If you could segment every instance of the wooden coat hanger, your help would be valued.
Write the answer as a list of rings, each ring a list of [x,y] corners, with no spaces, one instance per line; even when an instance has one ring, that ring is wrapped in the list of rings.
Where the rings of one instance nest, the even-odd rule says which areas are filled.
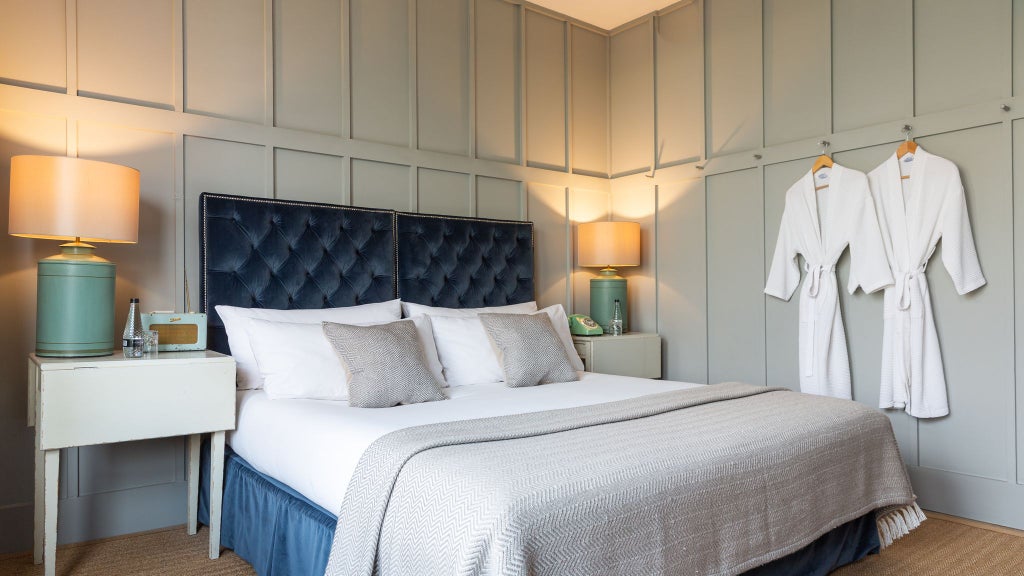
[[[820,170],[824,168],[833,168],[834,162],[827,152],[831,144],[827,141],[823,140],[818,143],[822,148],[822,153],[815,161],[811,170],[812,175],[817,173]],[[822,186],[816,186],[815,189],[817,191],[828,187],[828,185],[826,184]]]
[[[904,125],[902,130],[905,135],[905,141],[897,148],[896,155],[897,159],[901,159],[907,154],[915,154],[917,150],[918,146],[912,139],[911,136],[912,127],[909,125]],[[911,175],[901,175],[901,179],[909,179]]]

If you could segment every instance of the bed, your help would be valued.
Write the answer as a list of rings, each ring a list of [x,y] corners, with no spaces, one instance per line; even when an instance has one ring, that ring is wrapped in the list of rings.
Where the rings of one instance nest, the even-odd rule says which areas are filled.
[[[270,400],[262,390],[238,391],[238,429],[231,436],[225,470],[222,543],[251,563],[259,574],[451,573],[450,557],[468,574],[675,573],[823,574],[869,554],[915,527],[921,519],[886,419],[846,403],[739,385],[710,386],[586,374],[580,380],[513,390],[496,383],[451,386],[448,400],[369,411],[323,400]],[[533,231],[531,223],[412,214],[321,204],[203,194],[200,204],[203,309],[209,314],[209,347],[227,353],[230,347],[216,305],[271,309],[339,308],[394,300],[452,308],[517,305],[533,300]],[[840,506],[827,495],[819,499],[797,496],[804,477],[841,465],[866,475],[864,481],[850,480],[861,500]],[[742,418],[765,421],[785,410],[825,416],[807,418],[813,434],[794,426],[765,434]],[[765,436],[808,447],[789,464],[769,456],[738,456],[739,445],[757,455]],[[505,512],[468,537],[464,525],[490,496],[491,487],[510,498],[497,507]],[[744,482],[774,496],[739,505],[720,501],[729,485]],[[646,441],[668,445],[692,468],[686,473],[657,466],[672,458],[642,447]],[[794,512],[815,517],[780,537],[773,519]],[[581,460],[578,477],[560,472],[560,449]],[[712,450],[692,432],[689,425],[711,429],[719,441]],[[833,462],[806,460],[826,445],[842,453]],[[639,510],[645,506],[663,515],[654,533]],[[493,478],[488,475],[526,450],[536,452]],[[619,450],[637,460],[620,466],[607,450]],[[685,556],[708,550],[709,565]],[[521,491],[534,475],[548,483]],[[459,489],[425,490],[452,481]],[[519,477],[519,469],[548,470]],[[201,499],[200,519],[206,515],[206,494]],[[686,495],[678,485],[700,486]],[[543,511],[560,508],[555,519]],[[474,470],[473,461],[490,470]]]

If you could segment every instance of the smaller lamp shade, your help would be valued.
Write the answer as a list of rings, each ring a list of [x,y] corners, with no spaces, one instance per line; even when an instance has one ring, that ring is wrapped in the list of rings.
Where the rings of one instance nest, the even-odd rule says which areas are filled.
[[[135,169],[111,163],[58,156],[13,156],[11,160],[9,235],[58,240],[80,240],[84,242],[135,243],[138,239],[139,189],[140,173]]]
[[[578,241],[577,262],[580,267],[607,267],[636,266],[640,265],[640,225],[635,222],[614,222],[602,221],[579,224],[578,229]]]

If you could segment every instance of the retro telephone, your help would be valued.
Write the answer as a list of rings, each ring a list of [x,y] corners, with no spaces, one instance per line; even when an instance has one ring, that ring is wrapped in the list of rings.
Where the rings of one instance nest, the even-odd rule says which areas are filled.
[[[587,336],[596,335],[603,335],[603,328],[588,316],[581,314],[574,314],[569,316],[570,333],[574,335],[583,335]]]

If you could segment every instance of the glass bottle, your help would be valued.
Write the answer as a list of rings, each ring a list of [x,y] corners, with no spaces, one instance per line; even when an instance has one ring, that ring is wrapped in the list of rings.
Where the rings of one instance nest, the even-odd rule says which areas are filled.
[[[140,358],[143,354],[143,340],[141,314],[138,303],[139,303],[139,298],[131,298],[129,311],[122,338],[123,354],[125,358]]]
[[[610,328],[613,336],[618,336],[623,334],[623,322],[620,302],[617,298],[614,302],[614,309]]]

